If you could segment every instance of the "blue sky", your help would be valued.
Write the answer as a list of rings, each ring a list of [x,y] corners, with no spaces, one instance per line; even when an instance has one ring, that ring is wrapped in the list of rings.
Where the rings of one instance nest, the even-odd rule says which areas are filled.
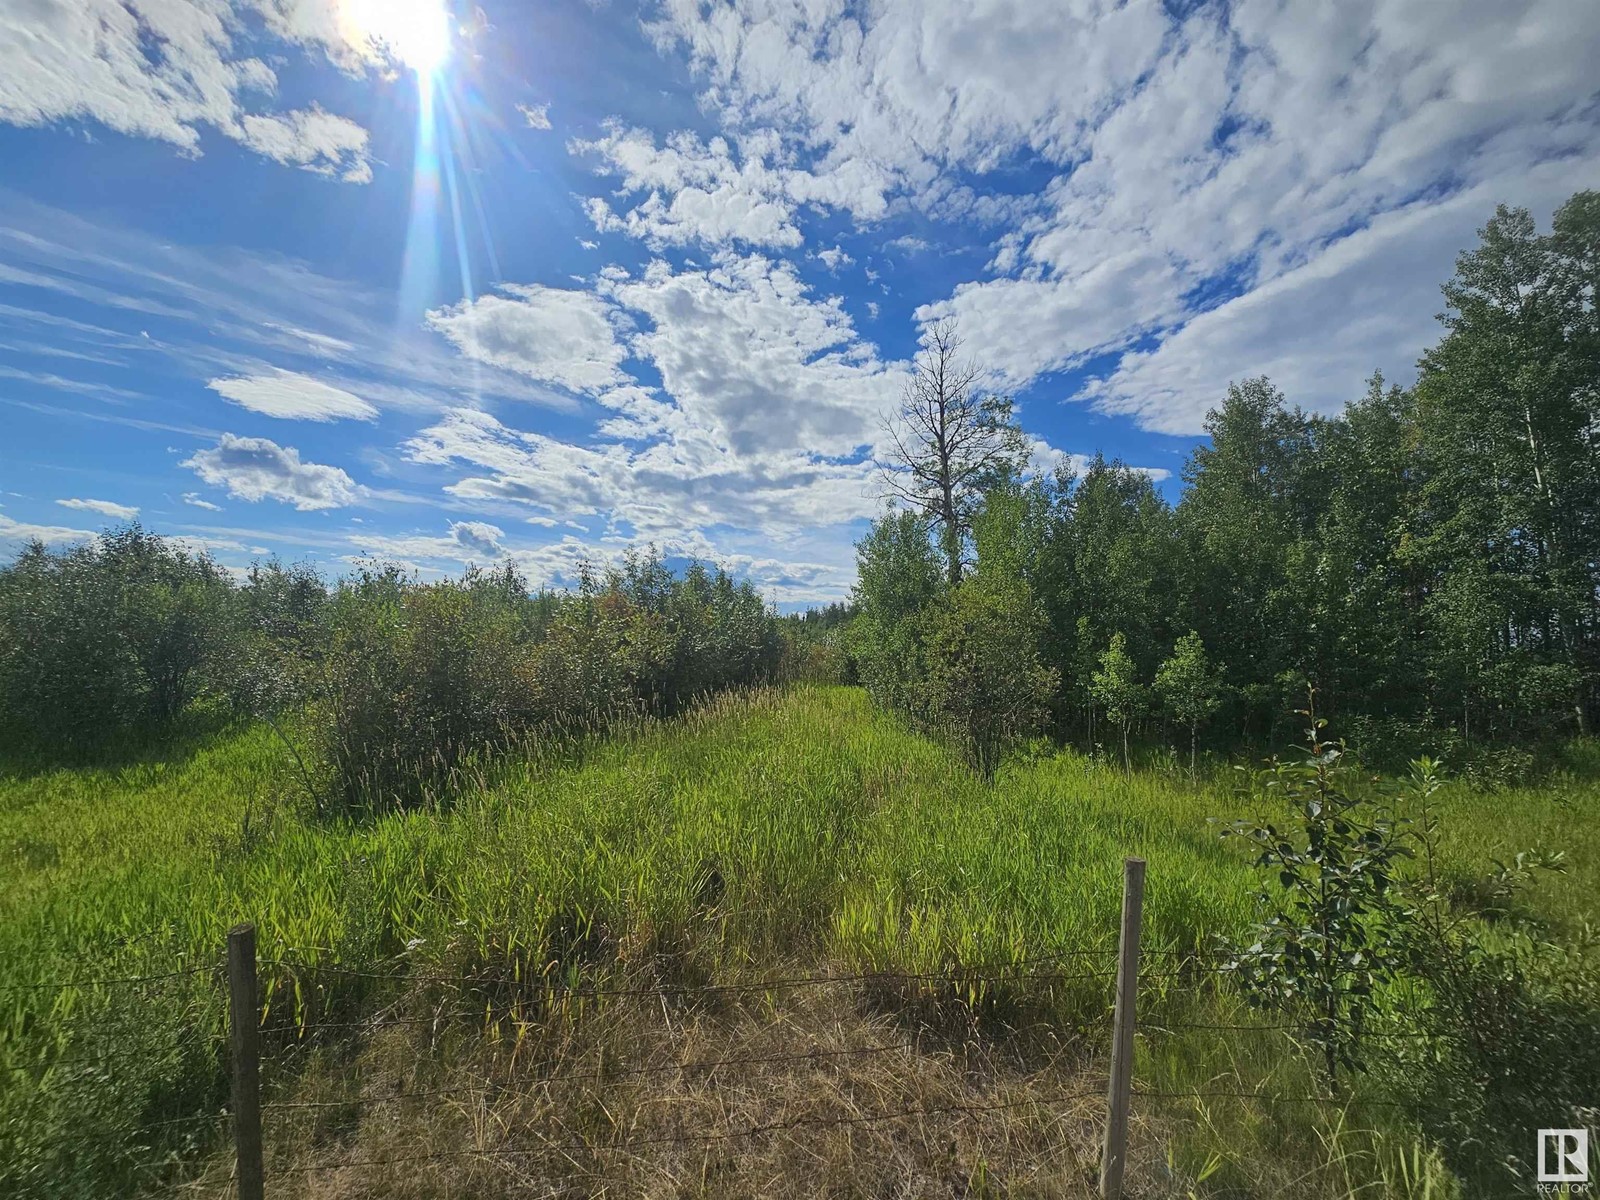
[[[853,579],[853,542],[882,503],[870,460],[926,321],[952,315],[991,385],[1015,395],[1041,467],[1100,451],[1153,472],[1169,490],[1228,381],[1264,372],[1304,407],[1335,411],[1375,369],[1409,383],[1417,354],[1437,336],[1438,286],[1497,202],[1526,205],[1542,221],[1572,191],[1600,185],[1600,7],[1589,0],[1202,4],[1028,0],[513,2],[441,5],[439,0],[31,0],[0,9],[0,551],[34,536],[65,544],[132,515],[239,568],[270,553],[340,572],[364,556],[404,561],[426,576],[511,557],[536,584],[568,582],[581,558],[608,562],[633,543],[722,561],[784,607],[844,597]]]

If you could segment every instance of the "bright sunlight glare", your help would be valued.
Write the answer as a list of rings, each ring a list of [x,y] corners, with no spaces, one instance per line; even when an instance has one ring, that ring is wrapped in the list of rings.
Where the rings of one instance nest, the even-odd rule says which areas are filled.
[[[358,44],[370,44],[426,78],[442,65],[450,50],[450,17],[443,0],[340,0],[341,19],[347,35]]]

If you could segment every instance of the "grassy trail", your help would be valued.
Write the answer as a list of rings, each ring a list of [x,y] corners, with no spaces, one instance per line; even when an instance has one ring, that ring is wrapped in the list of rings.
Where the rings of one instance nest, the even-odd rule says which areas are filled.
[[[1248,920],[1254,881],[1238,851],[1220,842],[1209,819],[1239,816],[1249,804],[1215,782],[1194,786],[1181,775],[1110,770],[1070,753],[1008,766],[991,787],[976,779],[942,748],[905,731],[853,689],[811,689],[731,698],[590,750],[581,764],[500,763],[454,808],[341,826],[312,819],[284,745],[261,727],[225,734],[174,757],[117,769],[0,774],[0,1193],[85,1196],[175,1186],[208,1133],[141,1133],[156,1122],[216,1110],[226,1092],[213,1045],[222,1017],[216,981],[204,973],[122,989],[56,989],[60,979],[143,976],[216,961],[227,927],[244,918],[258,923],[262,958],[296,965],[266,970],[273,1016],[359,1014],[396,997],[327,969],[378,964],[407,973],[406,993],[464,978],[511,986],[554,969],[572,980],[672,967],[702,979],[742,978],[780,968],[995,972],[1069,953],[1112,949],[1124,855],[1149,859],[1145,948],[1157,955],[1203,948]],[[1309,1194],[1340,1195],[1340,1172],[1389,1174],[1413,1150],[1403,1127],[1329,1142],[1313,1117],[1265,1120],[1226,1100],[1182,1111],[1183,1133],[1155,1131],[1181,1105],[1151,1106],[1151,1136],[1171,1161],[1149,1165],[1155,1175],[1270,1195],[1273,1156],[1289,1150],[1318,1162]],[[1570,869],[1534,895],[1554,930],[1595,919],[1600,873],[1585,827],[1600,788],[1568,779],[1532,792],[1444,792],[1445,871],[1462,885],[1533,844],[1569,850]],[[1174,1088],[1219,1076],[1305,1086],[1304,1068],[1264,1041],[1151,1036],[1140,1048],[1148,1086]],[[999,1025],[1044,1019],[1058,1029],[1103,1018],[1110,988],[1096,982],[1010,987],[984,1001]],[[1153,1018],[1232,1011],[1184,984],[1155,982],[1144,1005]],[[1438,1167],[1420,1159],[1408,1170],[1434,1181]],[[286,1067],[279,1086],[303,1086]]]

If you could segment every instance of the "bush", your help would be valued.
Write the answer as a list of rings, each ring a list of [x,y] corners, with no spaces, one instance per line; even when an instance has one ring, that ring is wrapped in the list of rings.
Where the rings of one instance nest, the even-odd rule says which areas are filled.
[[[312,669],[322,658],[327,641],[328,589],[314,568],[303,564],[286,567],[276,561],[253,565],[239,594],[239,631],[233,667],[228,676],[229,698],[236,715],[269,717],[309,697]]]
[[[927,621],[927,679],[921,705],[929,723],[956,739],[975,766],[986,775],[992,775],[1008,746],[1042,728],[1048,703],[1060,680],[1056,671],[1042,666],[1038,648],[1043,619],[1024,583],[1014,579],[989,580],[975,575],[954,588],[947,602],[932,609]]]
[[[438,797],[468,758],[500,747],[533,723],[536,691],[533,681],[533,655],[524,635],[525,589],[509,568],[499,575],[470,570],[461,581],[422,585],[406,580],[398,568],[365,569],[337,589],[329,605],[327,646],[314,721],[331,801],[340,808],[372,812],[410,806]]]
[[[1428,801],[1439,785],[1435,763],[1421,759],[1413,768],[1421,808],[1417,820],[1422,871],[1411,887],[1415,915],[1406,925],[1410,973],[1422,984],[1421,1039],[1397,1045],[1387,1065],[1392,1082],[1421,1124],[1445,1150],[1452,1166],[1486,1195],[1514,1189],[1533,1174],[1534,1129],[1580,1127],[1592,1123],[1600,1076],[1600,939],[1586,924],[1572,945],[1556,945],[1536,922],[1525,923],[1517,893],[1534,886],[1538,874],[1566,871],[1565,854],[1546,850],[1524,851],[1468,888],[1447,885],[1438,872],[1438,824]]]
[[[557,743],[603,731],[621,719],[672,713],[701,697],[736,686],[765,682],[776,672],[781,645],[772,620],[755,590],[695,564],[677,578],[653,555],[629,558],[623,569],[598,580],[586,572],[578,595],[529,597],[524,581],[508,566],[492,573],[471,569],[461,581],[423,585],[407,579],[397,568],[369,569],[339,587],[330,605],[327,656],[320,670],[318,735],[330,801],[339,809],[373,812],[434,801],[447,795],[465,764],[514,744]]]
[[[234,651],[236,593],[226,573],[205,555],[192,555],[134,525],[105,534],[86,546],[56,553],[35,542],[0,572],[0,719],[19,739],[82,746],[104,743],[136,731],[170,728],[196,698],[223,694]]]

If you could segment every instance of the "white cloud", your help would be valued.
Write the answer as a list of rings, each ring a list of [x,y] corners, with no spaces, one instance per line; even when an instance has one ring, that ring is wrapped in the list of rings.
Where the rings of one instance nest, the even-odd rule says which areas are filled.
[[[465,563],[493,561],[505,558],[509,552],[502,543],[505,533],[498,526],[479,521],[450,522],[448,533],[442,536],[420,534],[398,535],[358,535],[351,538],[351,544],[361,549],[368,556],[391,560]]]
[[[633,338],[634,353],[656,367],[683,423],[737,454],[778,453],[845,456],[874,441],[881,417],[904,383],[903,365],[881,363],[872,344],[860,340],[840,298],[815,299],[790,264],[759,257],[724,256],[712,269],[674,271],[663,262],[653,263],[639,278],[609,278],[603,289],[623,306],[639,314],[651,327]]]
[[[323,0],[174,0],[130,4],[117,0],[40,0],[0,11],[0,121],[21,125],[40,125],[71,120],[90,120],[122,134],[164,141],[191,155],[200,153],[202,127],[215,131],[277,161],[363,183],[371,177],[365,129],[317,107],[282,113],[260,111],[250,106],[273,95],[278,81],[272,66],[239,46],[248,13],[265,17],[278,35],[318,48],[351,67],[360,61],[339,32],[332,5]]]
[[[1095,458],[1088,454],[1066,452],[1041,439],[1030,439],[1028,468],[1034,475],[1049,476],[1064,468],[1081,477],[1089,470]],[[1126,470],[1146,476],[1155,483],[1171,478],[1171,471],[1165,468],[1124,465]]]
[[[198,493],[183,493],[182,499],[185,504],[205,510],[216,512],[223,511],[221,506],[200,497]]]
[[[866,222],[908,202],[938,221],[1000,223],[986,281],[966,280],[917,315],[957,314],[973,345],[1012,387],[1151,338],[1173,351],[1135,356],[1099,399],[1155,429],[1194,431],[1197,393],[1181,376],[1203,358],[1199,333],[1241,329],[1254,311],[1257,331],[1221,352],[1256,356],[1247,373],[1268,369],[1311,382],[1317,401],[1377,365],[1398,375],[1422,345],[1417,315],[1438,309],[1410,280],[1442,280],[1496,200],[1530,202],[1547,215],[1553,194],[1593,185],[1600,152],[1592,63],[1600,50],[1600,5],[1543,0],[1430,5],[1384,0],[1310,8],[1269,0],[1194,6],[1181,18],[1157,0],[1075,0],[1035,5],[1016,0],[920,0],[854,9],[812,0],[664,0],[651,31],[661,48],[682,50],[702,83],[701,105],[720,121],[726,138],[692,144],[754,147],[729,163],[766,167],[752,191],[793,203],[841,209]],[[1310,326],[1279,343],[1266,326],[1267,296],[1206,321],[1211,308],[1290,276],[1296,303],[1339,326],[1312,348]],[[1406,264],[1406,283],[1380,295],[1336,254],[1338,244],[1404,213],[1385,236]],[[1055,168],[1056,177],[1034,195],[1017,194],[1010,167]],[[664,166],[656,180],[640,167],[633,177],[668,194],[676,182]],[[1548,169],[1559,184],[1533,188],[1527,181]],[[1472,198],[1472,220],[1448,206]],[[820,179],[853,184],[830,193]],[[1439,209],[1438,222],[1410,210]],[[920,236],[891,242],[913,250]]]
[[[500,362],[522,362],[546,379],[563,375],[571,363],[590,363],[600,345],[607,370],[626,353],[660,373],[659,389],[628,382],[589,389],[607,413],[588,438],[568,440],[517,428],[482,410],[458,407],[405,443],[408,461],[449,472],[445,491],[459,503],[531,508],[525,523],[550,529],[562,523],[599,528],[601,545],[615,547],[630,539],[652,540],[669,553],[702,554],[712,547],[737,557],[753,578],[758,568],[774,596],[794,600],[808,587],[816,594],[842,595],[850,572],[847,524],[876,513],[880,503],[867,451],[880,432],[880,418],[905,381],[905,364],[883,362],[856,331],[840,299],[814,297],[790,264],[723,253],[712,267],[678,269],[657,261],[636,276],[613,266],[600,272],[592,336],[553,358],[538,340],[543,325],[522,312],[504,323],[495,351]],[[834,531],[818,547],[838,556],[825,590],[796,566],[827,555],[784,562],[771,549],[773,538],[792,545],[820,528]],[[529,575],[562,571],[576,561],[577,544],[522,550],[495,539]],[[425,544],[389,546],[391,553],[420,562],[458,552],[436,537]],[[610,332],[632,322],[638,329],[613,351]],[[563,311],[574,307],[576,293],[553,293]],[[729,537],[756,539],[755,547],[730,548]],[[481,312],[483,297],[459,312]]]
[[[0,541],[14,543],[27,543],[35,540],[49,544],[91,540],[97,535],[92,531],[65,527],[40,525],[15,521],[0,513]]]
[[[302,461],[297,449],[280,446],[269,439],[242,437],[225,433],[214,448],[199,451],[181,464],[193,470],[205,483],[226,488],[231,497],[253,503],[268,498],[293,505],[297,510],[308,511],[346,506],[358,502],[361,493],[349,475],[340,468]]]
[[[360,397],[311,377],[286,370],[277,370],[271,374],[213,379],[207,386],[227,399],[252,411],[278,418],[308,420],[322,422],[345,418],[371,420],[377,416],[377,409]]]
[[[614,335],[607,305],[591,293],[536,285],[506,285],[499,294],[488,294],[428,313],[428,322],[471,359],[515,371],[539,381],[578,392],[592,392],[625,381],[620,366],[626,354]]]
[[[841,267],[852,264],[855,260],[839,246],[817,252],[814,257],[823,263],[831,273],[836,273]]]
[[[268,548],[260,545],[248,544],[235,538],[200,535],[177,535],[163,534],[161,539],[172,547],[194,556],[224,554],[234,554],[263,556],[269,553]]]
[[[696,0],[666,0],[654,31],[659,45],[682,47],[706,83],[704,98],[734,128],[770,123],[813,154],[835,174],[850,173],[853,186],[827,202],[860,215],[883,211],[888,195],[899,188],[920,191],[935,184],[942,166],[987,170],[1021,147],[1060,163],[1080,151],[1083,134],[1113,94],[1131,86],[1155,63],[1168,32],[1162,6],[1151,0],[1123,4],[1091,1],[1027,5],[1011,0],[915,0],[848,13],[838,4],[793,0],[741,0],[708,9]]]
[[[138,516],[140,508],[103,500],[74,498],[56,500],[57,505],[70,509],[92,512],[116,521],[129,521]]]
[[[1550,164],[1528,172],[1514,184],[1481,186],[1439,203],[1419,202],[1382,216],[1299,266],[1193,319],[1153,349],[1125,355],[1109,377],[1091,385],[1085,393],[1101,411],[1131,415],[1144,427],[1169,434],[1200,434],[1206,411],[1223,401],[1228,383],[1264,373],[1293,401],[1322,412],[1334,412],[1361,394],[1364,381],[1378,368],[1393,382],[1409,385],[1419,353],[1437,339],[1440,276],[1460,248],[1468,244],[1496,201],[1505,199],[1548,212],[1570,192],[1570,179],[1565,165]]]
[[[619,215],[605,199],[591,198],[585,207],[597,231],[620,231],[658,246],[696,241],[716,247],[738,242],[754,246],[794,247],[802,242],[793,220],[794,199],[788,194],[791,173],[769,169],[759,143],[739,159],[727,139],[715,138],[706,144],[690,133],[674,134],[659,148],[649,132],[612,122],[599,140],[571,142],[572,153],[600,159],[602,172],[622,175],[622,195],[646,195],[642,201]]]
[[[516,109],[524,117],[527,127],[539,130],[550,130],[552,126],[548,116],[549,104],[536,105],[518,104]]]
[[[469,469],[446,487],[446,492],[464,501],[520,504],[563,517],[602,516],[611,522],[627,524],[638,537],[660,540],[718,526],[757,531],[772,537],[791,537],[801,530],[838,524],[875,513],[877,506],[870,490],[871,470],[867,466],[820,463],[802,456],[740,459],[692,438],[658,442],[640,449],[613,443],[584,446],[510,428],[485,413],[458,409],[407,442],[406,455],[414,463]]]
[[[345,118],[330,114],[313,105],[312,109],[283,114],[247,114],[242,117],[238,140],[251,149],[282,164],[297,166],[323,174],[337,175],[346,182],[366,183],[372,180],[371,166],[367,156],[368,134],[364,128]]]

